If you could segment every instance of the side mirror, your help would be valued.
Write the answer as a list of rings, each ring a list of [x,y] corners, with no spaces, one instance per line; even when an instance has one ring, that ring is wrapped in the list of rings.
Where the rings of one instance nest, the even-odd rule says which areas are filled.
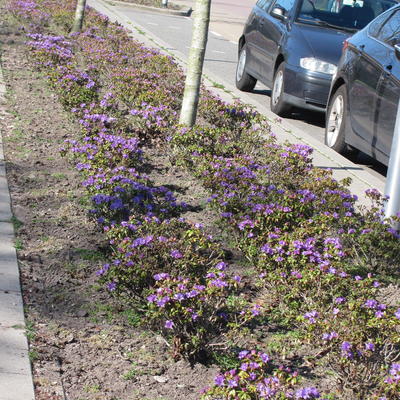
[[[395,53],[396,56],[399,60],[400,58],[400,44],[396,44],[394,45]]]
[[[280,7],[274,7],[271,12],[271,15],[276,18],[281,20],[285,20],[286,18],[286,10]]]

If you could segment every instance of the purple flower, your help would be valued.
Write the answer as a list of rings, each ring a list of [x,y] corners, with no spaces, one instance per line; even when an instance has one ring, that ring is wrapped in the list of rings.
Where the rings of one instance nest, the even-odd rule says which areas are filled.
[[[178,259],[182,258],[183,257],[180,251],[178,250],[172,250],[170,254],[173,258]]]
[[[338,334],[334,331],[330,333],[325,333],[322,335],[322,339],[325,341],[329,341],[333,339],[338,337]]]
[[[216,287],[221,288],[228,286],[228,284],[224,281],[220,279],[216,279],[212,281],[211,280],[211,285]]]
[[[342,297],[337,297],[334,301],[336,302],[334,303],[340,304],[345,302],[346,300],[346,298]]]
[[[214,267],[217,269],[223,271],[227,268],[228,264],[224,262],[220,261],[222,262],[220,262]]]
[[[109,282],[106,286],[109,291],[113,291],[115,290],[117,286],[116,282],[112,281],[114,282]]]
[[[160,273],[153,276],[153,278],[157,281],[167,279],[171,278],[170,277],[168,273]]]
[[[351,343],[350,343],[346,341],[344,341],[341,346],[341,349],[344,351],[349,351],[352,347]]]
[[[369,351],[374,351],[375,347],[374,343],[370,342],[366,342],[368,343],[365,343],[365,349]]]
[[[151,294],[153,295],[150,295],[147,297],[147,301],[152,303],[155,302],[156,298],[157,300],[157,296],[155,294]]]
[[[399,307],[395,313],[395,317],[400,320],[400,309]]]
[[[364,304],[364,306],[371,309],[375,309],[377,307],[378,303],[375,299],[368,299]]]
[[[316,388],[312,387],[307,387],[309,388],[303,388],[296,391],[295,398],[299,400],[316,399],[320,398],[320,394]]]
[[[165,328],[170,329],[172,329],[174,326],[174,322],[170,320],[167,320],[165,323]]]
[[[215,377],[215,384],[218,386],[223,386],[224,384],[225,379],[223,375],[219,375]]]
[[[249,367],[249,364],[247,363],[243,363],[242,365],[241,363],[240,369],[243,371],[247,371]]]
[[[244,350],[240,352],[238,356],[239,359],[242,359],[246,357],[249,353],[249,351],[245,350]]]
[[[319,313],[316,311],[312,311],[305,314],[304,315],[305,318],[312,324],[316,322],[316,318],[320,317],[319,316]]]

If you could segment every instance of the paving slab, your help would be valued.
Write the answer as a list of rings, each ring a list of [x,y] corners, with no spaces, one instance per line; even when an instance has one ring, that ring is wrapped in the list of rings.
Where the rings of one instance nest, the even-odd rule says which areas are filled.
[[[5,176],[0,176],[0,221],[10,221],[12,216],[11,211],[10,204],[10,200],[7,180]]]
[[[30,363],[28,355],[28,348],[27,339],[24,333],[24,329],[21,329],[18,325],[14,328],[0,328],[0,345],[3,349],[2,353],[3,357],[0,358],[0,375],[4,373],[7,374],[15,374],[30,375],[31,371]]]
[[[12,260],[2,260],[0,263],[0,292],[20,292],[20,278],[18,270],[16,270],[15,265],[16,261]],[[1,325],[1,320],[0,323]]]
[[[10,291],[0,291],[0,328],[9,328],[15,326],[24,326],[25,324],[23,309],[22,297],[20,292]],[[3,350],[5,351],[8,349],[4,349],[0,341],[0,360],[4,357]]]
[[[0,400],[34,400],[34,394],[32,388],[28,387],[25,383],[27,379],[31,379],[29,375],[21,374],[12,374],[0,373],[0,385],[1,391],[0,396]]]

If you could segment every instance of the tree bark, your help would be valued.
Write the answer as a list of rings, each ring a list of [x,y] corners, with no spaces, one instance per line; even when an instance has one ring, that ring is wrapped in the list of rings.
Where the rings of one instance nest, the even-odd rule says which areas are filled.
[[[74,23],[71,31],[72,33],[81,32],[83,24],[85,11],[86,4],[86,0],[78,0],[77,3],[75,17]]]
[[[210,17],[211,0],[196,0],[195,7],[193,29],[191,46],[189,54],[188,67],[186,76],[184,93],[180,115],[179,123],[185,126],[191,127],[195,124],[199,99],[201,79],[205,53],[208,36],[209,21]]]

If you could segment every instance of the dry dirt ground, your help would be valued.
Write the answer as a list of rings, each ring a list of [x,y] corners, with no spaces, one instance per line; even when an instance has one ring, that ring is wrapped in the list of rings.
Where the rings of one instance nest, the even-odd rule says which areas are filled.
[[[191,365],[185,361],[174,362],[168,354],[169,349],[160,336],[137,326],[137,316],[133,313],[122,313],[96,281],[95,272],[103,261],[107,244],[102,233],[87,217],[85,209],[87,203],[80,185],[80,177],[66,160],[60,156],[59,150],[64,140],[76,136],[78,127],[63,110],[56,97],[47,86],[44,77],[34,69],[23,45],[25,38],[17,26],[5,19],[0,22],[0,42],[1,62],[7,88],[7,104],[0,106],[0,127],[3,137],[7,174],[12,200],[18,257],[21,275],[36,393],[36,400],[90,400],[94,399],[111,400],[161,400],[198,399],[200,390],[211,383],[218,367],[199,364]],[[212,214],[204,209],[206,193],[185,172],[170,165],[162,147],[152,154],[153,169],[152,178],[163,184],[173,184],[179,188],[181,199],[193,205],[197,211],[191,213],[190,217],[207,224],[212,220]],[[0,1],[0,15],[5,15],[3,1]]]

